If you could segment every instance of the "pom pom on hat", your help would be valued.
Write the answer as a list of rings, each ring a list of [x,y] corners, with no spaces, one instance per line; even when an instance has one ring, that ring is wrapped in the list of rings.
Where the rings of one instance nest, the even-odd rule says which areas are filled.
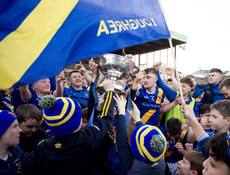
[[[155,126],[147,125],[139,125],[133,132],[131,138],[131,148],[132,152],[135,156],[137,158],[147,163],[150,163],[158,161],[164,154],[166,150],[166,147],[167,143],[165,138],[161,131],[156,127]]]
[[[81,119],[81,115],[82,111],[80,106],[76,100],[71,98],[63,98],[65,97],[56,98],[55,100],[54,96],[48,95],[47,95],[40,101],[39,105],[44,109],[43,111],[43,115],[47,124],[53,135],[58,136],[62,136],[70,134],[74,131],[78,129],[80,127]]]
[[[0,110],[0,137],[3,135],[8,128],[14,121],[17,117],[17,116],[7,110]]]
[[[56,101],[56,98],[52,95],[46,95],[46,96],[42,98],[39,102],[39,106],[43,109],[47,109],[53,107]]]

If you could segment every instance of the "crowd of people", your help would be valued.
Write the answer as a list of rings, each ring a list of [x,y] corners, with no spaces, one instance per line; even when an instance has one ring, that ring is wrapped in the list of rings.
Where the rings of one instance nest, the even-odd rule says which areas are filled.
[[[161,78],[160,63],[154,64],[152,68],[147,68],[128,79],[119,81],[126,90],[126,94],[115,94],[114,81],[103,76],[98,69],[98,65],[93,58],[89,61],[89,68],[92,74],[87,71],[81,63],[76,64],[75,69],[69,75],[68,87],[65,81],[66,79],[64,70],[55,77],[42,79],[34,83],[18,87],[5,91],[1,91],[0,112],[0,175],[17,174],[40,174],[55,175],[59,174],[108,175],[163,174],[192,175],[226,175],[230,174],[230,136],[229,132],[230,124],[230,78],[222,79],[222,70],[215,68],[209,69],[208,84],[197,84],[195,77],[191,75],[181,78],[178,82],[170,68],[166,67],[165,71],[170,78],[166,81]],[[98,82],[102,83],[103,92],[97,90]]]

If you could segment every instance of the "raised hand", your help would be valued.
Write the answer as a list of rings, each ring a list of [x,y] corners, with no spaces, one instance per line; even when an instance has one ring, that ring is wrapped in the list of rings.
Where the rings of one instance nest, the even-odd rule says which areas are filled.
[[[136,76],[134,80],[134,81],[137,85],[144,77],[144,73],[142,72],[138,72],[140,73],[135,74]]]
[[[159,70],[160,67],[162,63],[161,62],[157,62],[153,64],[153,68],[156,68],[154,69]]]
[[[165,67],[165,71],[167,75],[172,76],[173,75],[173,71],[172,68],[168,67]]]
[[[62,71],[57,75],[55,76],[56,82],[60,82],[65,78],[65,74],[64,71]]]
[[[181,107],[181,112],[183,117],[188,120],[192,119],[194,116],[196,118],[193,110],[192,107],[184,103],[183,103]]]
[[[105,79],[102,84],[103,87],[106,92],[109,91],[114,91],[114,87],[113,84],[114,84],[113,80],[107,79]]]
[[[75,69],[77,69],[81,72],[83,73],[87,71],[83,65],[81,61],[80,60],[79,64],[77,64],[75,65]]]
[[[132,100],[132,105],[133,109],[131,111],[127,110],[127,111],[133,119],[135,122],[141,121],[140,116],[140,112],[138,108],[134,102]]]
[[[125,115],[126,100],[123,96],[121,96],[119,97],[116,93],[116,98],[114,95],[114,99],[116,102],[119,114],[121,114]]]
[[[97,74],[97,70],[98,64],[95,63],[93,58],[91,58],[89,62],[89,67],[93,74]]]

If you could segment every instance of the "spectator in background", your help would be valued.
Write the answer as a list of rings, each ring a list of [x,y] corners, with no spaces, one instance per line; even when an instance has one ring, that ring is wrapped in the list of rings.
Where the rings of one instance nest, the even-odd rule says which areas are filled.
[[[228,78],[224,79],[221,83],[220,82],[219,89],[225,97],[226,99],[230,99],[230,78]]]
[[[205,90],[198,87],[194,76],[193,75],[189,75],[186,77],[189,77],[192,81],[194,85],[191,91],[190,92],[190,93],[195,100],[196,100],[198,108],[199,111],[200,109],[200,107],[204,104],[205,96]]]
[[[219,86],[222,81],[222,71],[220,69],[216,68],[212,68],[209,72],[208,77],[209,82],[208,84],[204,84],[196,85],[200,88],[205,90],[205,96],[204,103],[211,104],[215,103],[217,101],[226,99],[225,98],[225,97],[221,92],[219,89]]]

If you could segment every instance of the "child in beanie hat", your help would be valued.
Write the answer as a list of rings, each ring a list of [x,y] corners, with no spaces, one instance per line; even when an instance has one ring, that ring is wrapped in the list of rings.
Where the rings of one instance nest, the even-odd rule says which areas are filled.
[[[24,152],[20,149],[20,147],[14,145],[18,145],[20,136],[21,129],[18,127],[17,116],[13,114],[7,110],[0,110],[0,174],[19,174],[23,173],[22,170],[27,168],[22,167],[26,161]]]
[[[134,102],[132,102],[133,109],[132,112],[128,111],[130,115],[136,123],[137,127],[134,130],[131,137],[131,150],[128,142],[127,133],[125,112],[126,100],[122,97],[116,96],[115,100],[118,107],[119,115],[118,114],[117,132],[116,136],[119,156],[123,173],[127,173],[127,175],[132,174],[139,174],[137,173],[146,174],[157,174],[164,175],[166,166],[164,161],[162,157],[166,151],[166,147],[167,143],[165,137],[157,127],[143,124],[140,118],[140,112]]]
[[[79,129],[81,122],[81,115],[82,111],[80,106],[76,100],[71,98],[66,98],[62,97],[56,98],[52,95],[48,95],[41,99],[40,103],[39,104],[43,110],[43,115],[45,119],[45,121],[54,136],[62,136],[67,135],[72,133],[76,130]]]
[[[81,131],[81,109],[77,102],[73,99],[69,98],[54,98],[50,96],[45,97],[47,100],[41,100],[40,105],[44,108],[43,114],[45,118],[45,121],[48,125],[54,136],[47,139],[40,143],[35,151],[31,155],[31,170],[30,174],[36,175],[37,174],[50,175],[63,174],[67,175],[78,174],[78,175],[93,174],[94,170],[95,162],[95,151],[98,147],[101,140],[107,132],[109,123],[111,122],[113,114],[114,102],[113,96],[114,92],[113,83],[111,80],[106,80],[103,82],[103,86],[106,91],[104,104],[102,110],[100,117],[94,117],[94,123],[86,129],[86,131]]]
[[[17,120],[17,116],[6,110],[0,110],[0,138],[8,128],[14,121],[16,118]]]

